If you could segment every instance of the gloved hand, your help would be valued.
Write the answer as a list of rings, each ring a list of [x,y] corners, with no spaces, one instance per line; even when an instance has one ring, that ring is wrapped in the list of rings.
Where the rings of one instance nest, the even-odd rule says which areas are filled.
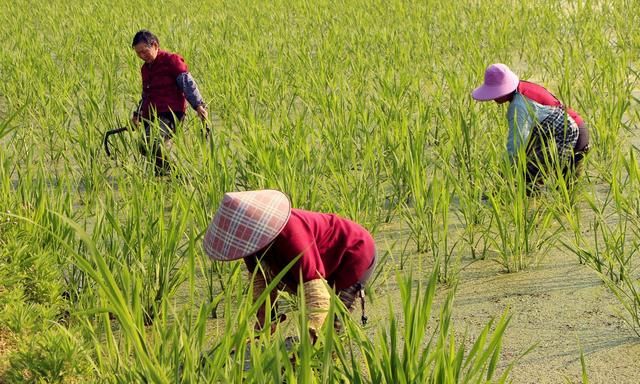
[[[315,279],[303,283],[305,300],[309,318],[308,322],[309,330],[312,340],[315,343],[320,330],[324,323],[330,306],[330,295],[325,281],[321,279]]]

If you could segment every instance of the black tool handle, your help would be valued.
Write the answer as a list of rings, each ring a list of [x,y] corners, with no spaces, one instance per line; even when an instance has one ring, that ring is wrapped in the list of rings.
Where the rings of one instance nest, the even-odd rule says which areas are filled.
[[[130,128],[126,127],[121,127],[119,128],[110,130],[105,133],[105,136],[103,141],[104,147],[106,153],[110,158],[111,154],[111,153],[109,149],[109,145],[108,140],[111,135],[120,133],[128,130]]]

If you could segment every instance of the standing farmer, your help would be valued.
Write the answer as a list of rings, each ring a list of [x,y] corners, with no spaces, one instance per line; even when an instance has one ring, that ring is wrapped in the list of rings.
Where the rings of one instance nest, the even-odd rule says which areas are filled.
[[[582,161],[589,148],[589,136],[587,126],[578,113],[564,105],[553,95],[540,85],[521,80],[504,63],[491,64],[486,70],[484,84],[472,91],[472,97],[479,101],[493,100],[498,104],[509,102],[507,113],[509,128],[507,143],[507,151],[512,158],[516,156],[519,149],[525,147],[527,158],[527,171],[526,176],[529,193],[542,184],[543,166],[551,160],[548,145],[555,142],[564,178],[571,183],[572,179],[580,174]]]
[[[207,118],[207,113],[203,99],[193,78],[188,71],[188,67],[181,56],[159,49],[159,40],[154,34],[147,30],[140,30],[134,36],[132,46],[138,56],[144,63],[141,68],[142,84],[142,97],[132,117],[132,123],[134,127],[138,126],[141,120],[144,124],[145,134],[145,147],[142,152],[146,155],[149,148],[155,158],[155,171],[156,175],[166,174],[171,170],[165,152],[170,150],[172,137],[175,132],[177,123],[184,119],[187,101],[204,122]],[[152,137],[152,126],[158,126],[162,143]]]
[[[204,240],[204,250],[213,260],[224,261],[243,259],[249,271],[253,273],[253,295],[255,299],[261,295],[269,281],[300,255],[298,260],[281,281],[279,288],[295,292],[301,283],[304,288],[305,303],[308,310],[310,333],[314,341],[325,320],[330,304],[330,294],[327,287],[333,287],[346,308],[352,309],[356,296],[360,296],[364,307],[363,287],[374,269],[376,252],[373,238],[364,228],[353,222],[333,214],[320,213],[291,208],[289,198],[281,192],[273,190],[251,191],[226,193],[215,215],[206,232]],[[258,311],[256,328],[261,330],[265,323],[266,312],[263,305]],[[276,294],[272,293],[272,303]]]

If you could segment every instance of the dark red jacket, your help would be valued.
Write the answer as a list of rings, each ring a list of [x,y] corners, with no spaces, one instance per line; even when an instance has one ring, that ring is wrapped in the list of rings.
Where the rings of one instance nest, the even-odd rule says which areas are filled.
[[[296,209],[292,209],[290,218],[282,231],[277,237],[262,257],[262,263],[267,263],[274,273],[278,273],[299,255],[303,255],[285,277],[284,282],[291,286],[296,287],[301,275],[303,282],[317,279],[321,277],[326,279],[328,283],[338,289],[348,288],[358,282],[363,275],[373,263],[375,256],[375,243],[368,231],[356,223],[333,214],[318,213]],[[249,270],[253,272],[257,264],[257,258],[262,253],[258,251],[258,256],[249,256],[244,259]]]
[[[151,111],[155,109],[156,113],[169,112],[180,112],[184,113],[186,110],[186,100],[184,95],[177,85],[177,78],[181,73],[188,72],[188,68],[182,57],[177,54],[159,50],[156,58],[151,64],[145,63],[142,66],[141,71],[143,91],[142,92],[142,103],[140,111],[142,117],[147,118],[151,115]]]

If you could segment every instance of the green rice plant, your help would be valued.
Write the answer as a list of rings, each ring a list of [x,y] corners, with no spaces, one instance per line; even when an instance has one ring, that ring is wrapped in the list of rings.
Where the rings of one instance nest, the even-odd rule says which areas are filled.
[[[600,274],[606,276],[609,281],[618,282],[633,279],[635,255],[640,251],[640,244],[637,240],[638,226],[638,187],[637,166],[633,152],[630,152],[629,159],[616,155],[610,187],[605,196],[600,200],[593,197],[588,197],[587,202],[594,215],[589,225],[588,236],[584,236],[579,214],[567,215],[568,221],[573,232],[573,242],[562,242],[565,248],[579,257],[580,261],[590,266]]]
[[[609,93],[611,98],[604,102],[596,103],[597,107],[591,112],[591,126],[596,128],[592,132],[593,147],[597,149],[594,154],[599,159],[593,165],[598,167],[600,174],[607,175],[610,169],[612,156],[617,153],[621,132],[624,127],[624,115],[629,109],[631,100],[629,96],[637,83],[637,73],[629,72],[627,68],[632,67],[629,62],[630,58],[625,54],[621,54],[611,47],[600,50],[601,54],[594,58],[594,64],[585,68],[585,75],[593,86],[584,88],[586,93],[580,96],[584,102],[598,97],[595,90],[601,87],[612,89]]]
[[[449,218],[451,197],[453,191],[449,189],[453,183],[448,182],[447,177],[443,175],[442,178],[435,177],[429,187],[429,191],[428,198],[431,204],[431,210],[428,216],[427,229],[429,236],[430,252],[434,263],[440,264],[440,272],[439,281],[447,283],[451,283],[455,276],[458,266],[451,264],[456,261],[454,257],[456,247],[459,241],[450,242],[450,237],[451,227]]]
[[[591,227],[594,244],[592,251],[587,251],[584,258],[588,260],[588,264],[592,266],[595,270],[607,276],[611,281],[618,282],[624,281],[632,278],[630,275],[633,269],[631,264],[635,256],[640,250],[640,243],[633,237],[629,239],[628,228],[628,219],[621,217],[617,224],[611,225],[606,222],[600,217],[596,217]]]
[[[13,118],[14,119],[21,114],[25,107],[25,105],[13,113],[9,112],[5,113],[0,121],[0,139],[9,134],[14,128],[12,125]]]
[[[581,350],[580,357],[581,369],[581,373],[582,383],[584,384],[588,384],[589,382],[587,369],[583,351]]]
[[[496,261],[504,267],[507,272],[512,272],[522,270],[537,260],[537,255],[543,255],[554,246],[556,239],[560,232],[561,228],[554,228],[554,212],[546,206],[529,197],[528,188],[525,181],[526,159],[524,152],[520,152],[515,158],[516,166],[512,165],[511,161],[506,159],[502,162],[499,170],[503,181],[498,194],[492,194],[488,196],[493,214],[492,222],[493,243],[497,248],[497,256]]]
[[[623,309],[619,315],[636,334],[640,334],[640,295],[637,272],[637,256],[640,252],[640,221],[637,214],[640,204],[638,168],[633,151],[630,151],[630,156],[622,161],[626,166],[615,168],[616,172],[624,173],[624,180],[618,183],[619,176],[615,174],[608,194],[611,207],[599,206],[593,199],[588,201],[594,213],[588,237],[583,235],[578,226],[574,229],[574,242],[563,242],[565,248],[578,255],[582,262],[594,269],[608,288],[619,301]]]
[[[114,255],[106,259],[113,269],[128,270],[135,271],[133,283],[140,283],[143,291],[141,296],[145,310],[145,323],[152,322],[162,301],[174,294],[176,290],[185,279],[182,265],[183,248],[193,243],[183,239],[191,209],[192,198],[179,195],[167,218],[163,210],[144,208],[144,202],[149,196],[142,195],[131,200],[131,205],[125,208],[130,209],[128,216],[123,222],[110,210],[104,210],[105,219],[109,222],[111,229],[115,234],[106,245],[108,254]]]
[[[455,125],[460,127],[451,131],[453,144],[452,149],[457,166],[450,173],[449,178],[460,181],[454,183],[457,192],[458,202],[456,213],[463,225],[464,231],[462,237],[464,241],[469,247],[472,258],[484,259],[487,254],[489,243],[487,238],[489,233],[491,214],[483,202],[488,192],[482,162],[471,160],[483,155],[478,147],[478,135],[473,128],[477,126],[475,113],[468,117],[461,114],[456,115]]]
[[[64,220],[70,225],[86,245],[90,260],[78,253],[68,244],[59,239],[60,245],[64,247],[77,265],[84,270],[100,288],[104,298],[108,300],[109,311],[115,314],[120,320],[121,330],[126,336],[126,349],[135,355],[138,363],[136,370],[143,373],[155,382],[166,382],[166,377],[163,369],[158,364],[154,356],[149,354],[149,350],[142,329],[142,316],[135,317],[122,292],[118,287],[114,278],[104,259],[100,254],[91,239],[82,228],[70,220],[60,216]],[[135,301],[132,308],[141,308],[140,303]],[[140,295],[140,284],[136,284],[136,293]],[[37,224],[25,218],[19,218],[22,220],[37,225]],[[128,278],[127,273],[123,278]]]
[[[429,174],[428,169],[425,165],[420,152],[411,150],[405,159],[406,173],[406,178],[409,184],[409,201],[402,204],[402,215],[410,230],[411,238],[414,242],[418,252],[424,252],[428,250],[429,246],[429,228],[427,228],[432,210],[428,196],[431,190],[429,186],[434,176]]]
[[[409,183],[406,179],[407,175],[404,164],[405,158],[404,154],[406,153],[402,144],[389,144],[384,145],[389,149],[387,158],[383,163],[387,177],[390,191],[386,192],[385,205],[387,214],[384,220],[385,223],[391,222],[395,216],[395,212],[402,207],[402,202],[407,202],[410,196]]]
[[[404,327],[400,327],[399,321],[393,304],[389,303],[388,326],[379,330],[373,340],[366,338],[359,327],[349,322],[345,336],[350,341],[336,346],[337,356],[344,370],[344,376],[348,382],[381,383],[410,383],[414,382],[431,383],[453,383],[506,382],[512,365],[510,365],[499,375],[496,370],[499,359],[504,332],[510,320],[510,316],[506,313],[494,324],[493,320],[488,322],[476,340],[457,340],[453,332],[452,315],[453,293],[449,294],[439,310],[434,310],[434,300],[439,272],[437,266],[423,288],[422,282],[414,287],[410,278],[398,276],[402,300],[402,312]],[[359,372],[359,366],[350,361],[357,354],[361,354],[364,359],[366,378]],[[434,318],[438,320],[436,325],[429,325]],[[471,345],[470,349],[466,350],[465,345]]]
[[[9,368],[0,378],[0,380],[12,383],[27,383],[40,382],[59,383],[80,382],[90,377],[91,369],[87,348],[79,338],[60,326],[54,326],[50,329],[37,334],[21,342],[19,349],[9,355]]]
[[[631,219],[640,217],[640,165],[637,158],[636,152],[640,152],[637,148],[630,148],[627,156],[622,156],[622,166],[626,175],[625,181],[621,188],[624,192],[625,198],[619,199],[617,204],[624,213]]]
[[[240,137],[244,155],[243,160],[237,168],[238,185],[243,189],[250,189],[273,188],[287,191],[296,206],[314,207],[320,204],[320,198],[319,194],[321,178],[323,164],[317,161],[317,150],[309,143],[299,122],[295,123],[295,128],[288,129],[289,136],[283,136],[285,128],[279,127],[275,123],[270,127],[262,127],[260,122],[242,121]]]
[[[319,209],[331,212],[338,212],[366,227],[371,233],[375,234],[379,225],[385,220],[383,216],[384,212],[381,208],[385,203],[385,195],[382,180],[383,166],[380,160],[380,154],[375,150],[376,146],[366,146],[366,152],[362,153],[361,165],[349,172],[329,166],[333,179],[334,188],[329,187],[329,194],[334,196],[335,201],[323,203]]]
[[[640,337],[640,281],[637,277],[627,278],[621,281],[614,281],[608,276],[603,274],[601,277],[609,289],[616,297],[625,311],[621,311],[620,316],[635,333]]]
[[[226,279],[229,275],[228,266],[226,263],[210,260],[208,256],[203,255],[199,261],[200,273],[205,276],[206,286],[205,292],[209,303],[217,303],[212,309],[210,314],[212,318],[218,318],[218,305],[219,301],[216,300],[219,292],[225,292],[227,285]]]
[[[581,383],[584,384],[588,384],[589,382],[587,368],[582,347],[580,345],[580,354],[581,376]],[[565,382],[570,383],[574,382],[570,379],[571,378],[565,377],[565,378]]]

